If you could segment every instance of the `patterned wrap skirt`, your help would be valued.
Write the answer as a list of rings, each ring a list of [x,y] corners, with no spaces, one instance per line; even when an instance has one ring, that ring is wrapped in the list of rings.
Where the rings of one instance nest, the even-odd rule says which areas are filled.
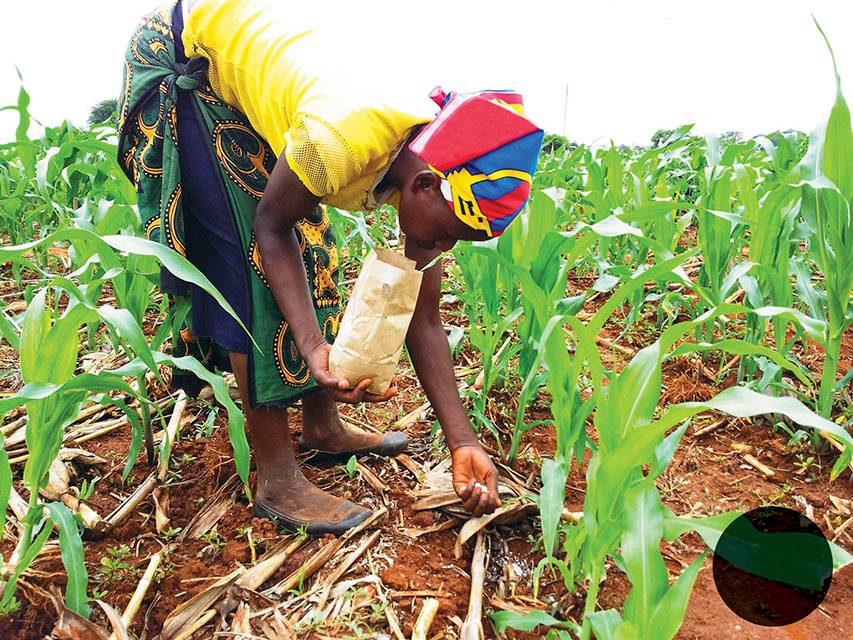
[[[162,242],[188,259],[213,283],[249,330],[249,334],[204,291],[163,270],[160,287],[175,300],[183,296],[191,301],[191,314],[173,349],[179,356],[190,352],[210,368],[227,368],[227,351],[248,353],[249,396],[253,406],[287,406],[316,387],[267,284],[259,251],[252,230],[253,216],[276,160],[267,143],[255,132],[246,117],[215,94],[207,80],[206,59],[186,58],[180,38],[182,27],[180,2],[172,3],[147,15],[132,35],[125,55],[123,88],[118,104],[119,126],[119,163],[137,189],[138,205],[147,238]],[[338,256],[334,234],[323,206],[294,226],[319,323],[328,341],[333,342],[340,318],[340,302],[337,284]],[[175,372],[173,385],[196,393],[198,381],[189,375]]]

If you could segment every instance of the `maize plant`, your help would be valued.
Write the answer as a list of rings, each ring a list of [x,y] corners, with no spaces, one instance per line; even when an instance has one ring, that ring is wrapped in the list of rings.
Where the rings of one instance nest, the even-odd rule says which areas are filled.
[[[31,299],[18,325],[6,318],[6,331],[19,353],[21,373],[25,386],[15,394],[0,401],[0,414],[24,403],[27,411],[26,442],[29,455],[22,480],[29,493],[29,506],[12,565],[8,567],[0,611],[9,611],[14,605],[14,586],[18,577],[36,557],[55,525],[59,527],[62,556],[69,578],[66,593],[67,607],[82,615],[87,615],[86,574],[77,524],[64,504],[39,502],[39,492],[47,482],[48,471],[60,448],[64,429],[77,417],[81,404],[88,398],[112,391],[120,391],[145,403],[147,399],[124,381],[125,376],[141,377],[165,364],[188,370],[211,384],[217,399],[228,409],[229,426],[238,474],[247,482],[249,457],[241,413],[234,404],[221,377],[210,373],[192,357],[174,358],[152,349],[132,312],[127,309],[97,304],[101,283],[110,279],[118,292],[127,273],[123,251],[138,257],[154,257],[176,275],[205,289],[236,318],[232,309],[203,275],[178,254],[159,244],[128,236],[102,236],[80,229],[68,229],[55,232],[40,240],[23,245],[0,248],[0,258],[13,259],[38,246],[65,240],[75,242],[86,252],[94,247],[104,274],[79,287],[65,276],[53,276]],[[95,374],[76,374],[81,328],[94,323],[105,325],[115,341],[133,358],[125,367]],[[6,478],[10,477],[7,458],[0,461],[0,508],[5,512],[8,495]],[[128,465],[132,464],[139,449],[139,440],[136,436],[132,442]],[[63,295],[68,301],[61,311],[58,302]],[[42,516],[44,508],[49,511],[48,519]]]
[[[776,412],[794,419],[798,424],[826,432],[843,444],[847,454],[838,459],[832,475],[840,474],[853,450],[853,439],[842,427],[819,417],[794,398],[774,398],[740,387],[731,388],[705,402],[675,404],[656,417],[661,388],[661,364],[665,358],[708,348],[765,356],[797,375],[798,369],[773,350],[737,340],[707,345],[685,343],[671,351],[673,345],[689,332],[723,314],[756,313],[763,317],[796,320],[790,312],[773,308],[754,310],[738,305],[723,305],[692,321],[682,322],[666,330],[658,341],[638,353],[619,375],[612,375],[606,388],[600,381],[603,369],[596,349],[587,347],[601,319],[593,318],[587,326],[572,317],[554,316],[543,335],[558,439],[557,457],[542,463],[543,488],[539,500],[546,557],[537,569],[536,576],[548,563],[557,567],[570,589],[578,578],[589,580],[581,638],[589,638],[593,629],[598,637],[615,637],[617,627],[621,638],[673,638],[680,626],[692,585],[704,556],[698,558],[669,586],[659,546],[667,519],[680,524],[677,536],[691,529],[701,532],[712,547],[714,541],[700,519],[682,521],[662,507],[654,481],[665,471],[692,416],[711,409],[740,417]],[[587,490],[581,523],[562,528],[564,556],[556,555],[566,479],[571,461],[571,445],[579,440],[585,418],[591,414],[599,442],[587,468]],[[606,558],[618,552],[632,585],[622,613],[615,611],[597,612],[594,608]],[[578,373],[587,366],[593,393],[581,404],[576,399]],[[568,358],[563,345],[562,326],[566,323],[578,348],[574,357]],[[851,556],[838,547],[833,547],[835,570],[853,561]],[[718,517],[713,526],[719,536],[721,524]],[[729,523],[737,514],[726,514]]]
[[[853,288],[853,271],[849,264],[853,249],[853,175],[849,167],[849,159],[853,153],[853,135],[850,112],[841,90],[841,82],[831,47],[826,40],[832,59],[836,82],[836,98],[826,126],[811,136],[808,153],[801,165],[803,178],[802,193],[802,213],[809,232],[807,241],[808,251],[824,278],[823,292],[819,291],[803,278],[801,284],[810,308],[825,324],[822,343],[825,353],[817,410],[824,417],[829,417],[836,384],[836,375],[843,333],[853,320],[853,309],[850,304],[850,295]]]
[[[696,184],[698,239],[702,260],[698,283],[680,282],[698,293],[707,310],[688,321],[674,323],[651,345],[639,351],[621,372],[605,371],[594,341],[610,313],[659,268],[669,273],[691,255],[690,251],[633,275],[585,324],[571,314],[554,314],[534,340],[540,355],[533,368],[550,393],[557,439],[555,459],[542,462],[539,501],[545,557],[534,572],[534,582],[548,565],[559,571],[569,591],[582,579],[588,586],[579,638],[673,638],[681,625],[692,587],[706,554],[700,555],[670,584],[659,543],[696,530],[712,551],[723,531],[739,514],[731,512],[702,519],[678,516],[663,506],[654,480],[665,471],[692,417],[709,409],[740,417],[776,413],[837,443],[842,450],[830,473],[834,479],[851,463],[853,440],[846,429],[829,420],[833,391],[837,389],[836,370],[841,336],[850,323],[849,299],[853,277],[839,260],[850,256],[850,172],[842,169],[853,148],[850,117],[839,86],[827,128],[813,135],[808,153],[798,166],[797,137],[777,135],[764,143],[767,161],[753,143],[737,144],[723,151],[715,139],[706,141],[703,170]],[[727,389],[706,401],[677,404],[659,409],[663,362],[670,358],[714,351],[757,362],[798,382],[806,397],[812,396],[813,380],[804,367],[789,356],[788,328],[824,347],[826,357],[817,407],[819,415],[794,398],[767,396],[743,386]],[[591,418],[597,436],[588,465],[583,517],[578,524],[564,524],[561,519],[567,476],[575,458],[579,464],[586,444],[585,421]],[[622,610],[596,611],[597,593],[609,557],[625,572],[632,585]],[[639,225],[649,236],[672,232],[675,219],[650,209],[648,215],[617,212],[619,222]],[[745,338],[725,336],[693,343],[683,341],[690,332],[710,338],[709,326],[741,316],[745,318]],[[613,205],[603,188],[602,176],[618,176],[611,149],[605,155],[608,170],[594,170],[588,184],[596,184],[597,193],[587,200],[601,213]],[[502,624],[527,629],[536,624],[554,626],[558,637],[571,637],[558,620],[535,614],[498,618]],[[805,233],[808,251],[823,277],[823,291],[813,285],[807,260],[792,260],[795,244]],[[832,544],[833,570],[853,562],[853,555]],[[634,203],[638,210],[651,200],[642,186],[650,184],[637,176]],[[724,302],[739,284],[744,289],[746,305]],[[802,301],[794,300],[790,274],[794,268]],[[764,325],[772,324],[773,347],[764,345]],[[668,196],[664,181],[655,185],[660,198]],[[775,568],[765,566],[761,574],[773,580]],[[600,244],[596,259],[600,267],[605,264]],[[807,308],[811,317],[794,307],[798,302]],[[658,260],[667,255],[657,246]],[[739,257],[745,247],[749,260]],[[574,347],[567,352],[566,338]]]

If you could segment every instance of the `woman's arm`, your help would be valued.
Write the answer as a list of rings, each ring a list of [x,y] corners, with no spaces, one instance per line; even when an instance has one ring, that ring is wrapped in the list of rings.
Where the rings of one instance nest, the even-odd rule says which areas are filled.
[[[483,450],[471,428],[458,392],[450,350],[439,312],[442,266],[440,261],[424,272],[415,311],[406,338],[406,344],[418,377],[439,421],[452,454],[454,488],[464,503],[467,510],[478,516],[492,511],[500,505],[497,489],[497,472],[490,458]],[[438,251],[422,249],[411,243],[407,243],[404,252],[422,268],[438,255]],[[485,485],[483,490],[474,483]]]
[[[359,381],[354,390],[346,391],[349,382],[330,373],[328,366],[329,346],[318,324],[305,269],[294,229],[296,222],[308,216],[318,204],[320,199],[309,191],[290,168],[283,152],[272,173],[255,213],[253,227],[264,266],[264,271],[274,297],[293,334],[297,348],[308,365],[314,379],[337,401],[352,403],[364,401],[379,401],[387,399],[391,395],[377,396],[365,392],[371,380]]]

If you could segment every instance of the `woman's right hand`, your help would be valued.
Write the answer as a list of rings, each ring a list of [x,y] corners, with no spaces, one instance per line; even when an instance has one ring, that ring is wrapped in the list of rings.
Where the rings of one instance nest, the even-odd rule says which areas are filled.
[[[334,401],[355,404],[366,402],[385,402],[396,394],[397,388],[393,380],[385,394],[380,395],[367,392],[372,380],[368,378],[361,381],[352,388],[348,381],[331,373],[329,369],[329,354],[331,350],[331,345],[324,341],[309,352],[305,359],[313,378]]]

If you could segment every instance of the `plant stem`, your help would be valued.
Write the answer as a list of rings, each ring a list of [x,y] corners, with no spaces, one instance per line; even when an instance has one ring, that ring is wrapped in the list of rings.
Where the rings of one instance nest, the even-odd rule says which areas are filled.
[[[509,451],[508,450],[506,461],[507,459],[507,465],[511,467],[513,466],[515,459],[517,455],[517,450],[519,445],[520,439],[520,434],[516,430],[513,434]]]
[[[23,523],[23,529],[21,537],[23,543],[21,547],[19,557],[24,555],[32,542],[32,532],[34,515],[38,508],[38,490],[31,487],[27,487],[30,489],[29,502],[27,514]]]
[[[591,624],[589,621],[589,614],[593,613],[595,609],[601,576],[601,566],[603,566],[603,561],[593,565],[586,599],[584,607],[584,612],[580,640],[589,640],[591,632]]]
[[[818,412],[820,416],[829,419],[831,414],[833,394],[836,382],[836,374],[840,355],[841,339],[841,334],[836,335],[830,327],[830,334],[826,342],[825,355],[819,392],[818,407]]]
[[[155,459],[154,443],[150,408],[148,402],[147,386],[145,376],[145,371],[137,376],[137,384],[140,395],[140,414],[142,421],[146,449],[147,461],[149,466],[153,466]]]

